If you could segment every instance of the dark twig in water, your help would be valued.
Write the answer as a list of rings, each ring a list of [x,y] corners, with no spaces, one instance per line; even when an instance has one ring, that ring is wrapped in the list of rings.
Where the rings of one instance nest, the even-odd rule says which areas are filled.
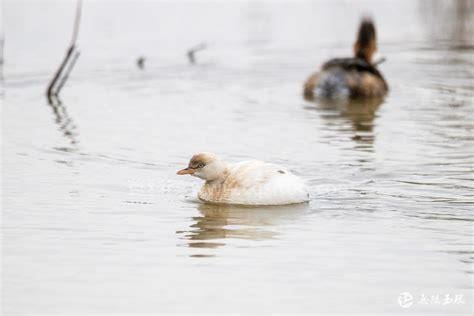
[[[79,51],[75,51],[71,61],[68,65],[68,67],[65,72],[64,76],[62,76],[61,80],[57,86],[57,88],[54,94],[57,98],[58,93],[59,93],[66,82],[80,54],[80,52]]]
[[[58,95],[59,90],[55,89],[57,81],[60,79],[63,70],[66,66],[75,48],[76,47],[73,46],[69,47],[63,60],[59,68],[56,72],[47,89],[47,95],[48,101],[51,105],[54,102],[53,97]]]
[[[205,43],[201,43],[191,48],[187,51],[187,55],[189,60],[191,64],[195,64],[196,63],[195,54],[197,52],[203,50],[207,48],[207,46]]]
[[[385,62],[386,60],[386,58],[385,57],[381,57],[381,58],[376,61],[375,61],[373,65],[376,66],[377,66]]]
[[[76,8],[76,13],[74,26],[72,39],[71,40],[71,46],[74,46],[77,40],[77,36],[78,36],[80,22],[82,7],[82,0],[78,0]]]
[[[46,94],[50,104],[53,103],[53,97],[57,97],[61,89],[64,85],[79,55],[76,51],[76,43],[79,30],[81,14],[82,4],[82,0],[78,0],[77,2],[75,19],[74,24],[73,32],[70,45],[63,60],[48,86]],[[66,73],[63,75],[64,70],[70,61],[71,57],[73,57],[72,64],[67,67]],[[57,84],[61,77],[63,78],[58,86]]]
[[[144,56],[140,56],[137,60],[137,62],[136,60],[137,66],[138,68],[143,70],[145,68],[145,64],[146,58]]]

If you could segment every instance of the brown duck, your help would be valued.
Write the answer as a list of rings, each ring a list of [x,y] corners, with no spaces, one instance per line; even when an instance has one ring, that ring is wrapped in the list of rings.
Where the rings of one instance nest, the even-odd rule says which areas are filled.
[[[304,85],[304,96],[306,100],[313,100],[319,98],[333,99],[342,98],[349,98],[353,99],[360,98],[383,97],[388,91],[388,86],[384,78],[373,62],[372,58],[377,49],[376,38],[376,31],[372,19],[368,18],[364,18],[361,22],[356,41],[354,45],[354,57],[348,58],[338,58],[332,59],[322,65],[321,70],[308,78]]]

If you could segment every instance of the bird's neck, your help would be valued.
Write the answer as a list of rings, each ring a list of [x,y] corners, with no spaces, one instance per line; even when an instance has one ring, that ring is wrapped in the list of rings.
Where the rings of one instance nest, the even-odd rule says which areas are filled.
[[[229,175],[230,173],[228,165],[223,163],[221,168],[222,168],[219,172],[218,176],[210,180],[206,180],[205,184],[209,186],[215,186],[222,185],[225,181]]]

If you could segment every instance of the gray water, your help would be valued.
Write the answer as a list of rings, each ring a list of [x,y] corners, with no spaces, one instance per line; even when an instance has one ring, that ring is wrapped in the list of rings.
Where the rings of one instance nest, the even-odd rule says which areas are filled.
[[[472,312],[473,278],[473,147],[473,78],[474,74],[473,5],[468,1],[391,1],[199,2],[84,1],[78,45],[82,55],[61,94],[62,105],[49,106],[43,93],[70,40],[75,3],[70,1],[4,1],[3,5],[3,32],[5,36],[5,63],[3,68],[2,121],[2,306],[5,315],[185,313],[271,313],[432,313],[447,314]],[[198,179],[174,175],[195,152],[212,151],[232,162],[248,159],[259,159],[284,165],[307,181],[312,197],[308,205],[265,208],[248,208],[200,204],[194,197],[201,184]],[[328,58],[350,55],[360,15],[371,12],[377,22],[380,54],[388,59],[380,67],[391,88],[389,96],[380,104],[320,104],[302,100],[302,82]],[[196,54],[197,65],[189,65],[185,50],[203,41],[208,47]],[[137,57],[146,56],[145,70],[136,68]]]

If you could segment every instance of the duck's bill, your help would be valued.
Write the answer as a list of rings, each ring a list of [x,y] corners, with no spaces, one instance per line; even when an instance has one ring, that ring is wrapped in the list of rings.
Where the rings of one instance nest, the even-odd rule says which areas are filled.
[[[179,175],[191,174],[195,173],[196,170],[194,169],[189,168],[185,168],[185,169],[180,170],[176,173]]]

